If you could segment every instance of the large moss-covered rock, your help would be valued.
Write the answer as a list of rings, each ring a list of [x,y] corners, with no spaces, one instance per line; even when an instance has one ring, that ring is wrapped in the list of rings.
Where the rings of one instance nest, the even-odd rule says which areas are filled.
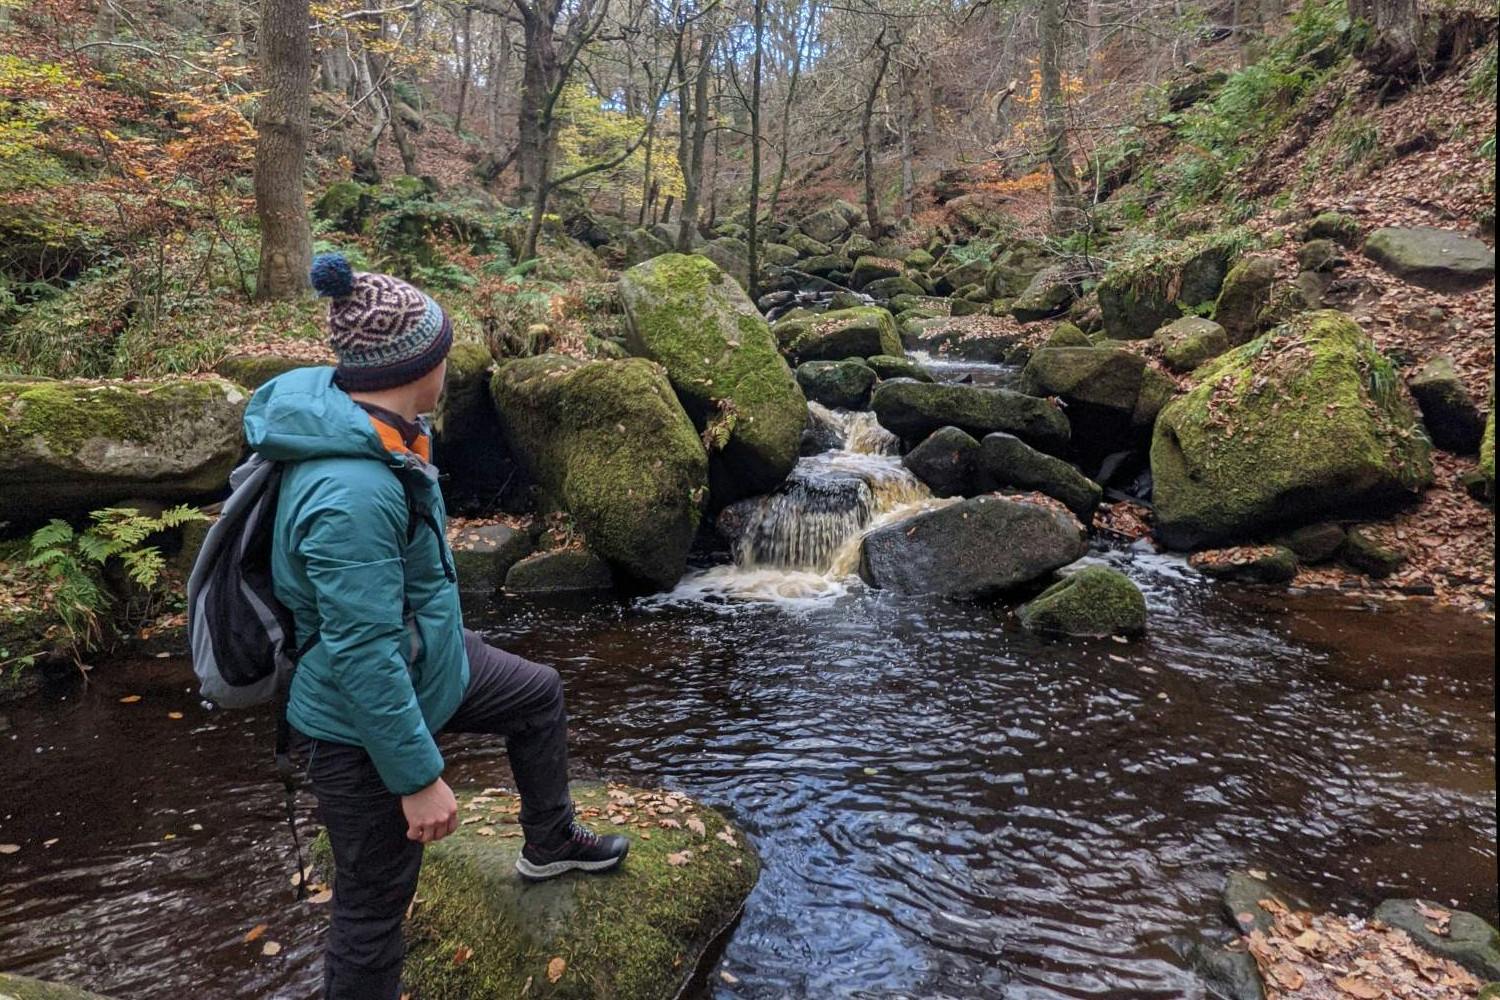
[[[1085,404],[1111,411],[1127,418],[1135,411],[1146,363],[1142,356],[1120,348],[1104,347],[1048,348],[1034,352],[1022,372],[1021,388],[1032,395],[1059,397],[1070,405]]]
[[[986,272],[985,281],[986,289],[992,299],[1014,299],[1023,293],[1036,275],[1048,266],[1049,262],[1055,259],[1041,245],[1023,241],[1012,245],[1003,251]]]
[[[648,229],[641,228],[630,231],[625,238],[625,262],[629,267],[644,262],[659,256],[672,252],[672,245]]]
[[[814,360],[841,360],[853,357],[863,358],[878,355],[899,355],[903,353],[900,336],[890,312],[872,305],[832,311],[811,317],[783,320],[773,328],[781,349],[799,363]]]
[[[938,497],[967,496],[977,492],[974,486],[980,443],[972,436],[956,427],[943,427],[934,432],[903,457],[903,464]]]
[[[904,269],[903,262],[893,258],[865,255],[857,259],[851,272],[851,285],[856,288],[861,288],[877,280],[901,276]]]
[[[1428,227],[1387,227],[1372,232],[1363,244],[1363,253],[1391,273],[1411,283],[1441,292],[1462,292],[1481,287],[1495,279],[1495,251],[1482,241],[1451,231]]]
[[[1094,512],[1102,499],[1103,489],[1067,462],[1036,450],[1010,433],[992,433],[983,438],[978,463],[978,485],[983,490],[1014,488],[1038,491],[1063,503],[1085,524],[1092,524]]]
[[[960,501],[875,529],[863,538],[860,574],[870,585],[907,594],[937,594],[961,597],[982,597],[1006,592],[1036,580],[1082,557],[1088,549],[1083,528],[1063,506],[1042,498],[989,495]]]
[[[1189,372],[1228,350],[1231,345],[1225,328],[1216,322],[1198,317],[1183,317],[1159,329],[1152,339],[1161,347],[1163,362],[1175,372]]]
[[[343,180],[331,184],[318,199],[314,206],[314,216],[340,230],[350,233],[359,233],[374,204],[374,196],[377,189],[353,180]]]
[[[459,807],[465,821],[453,835],[427,847],[407,933],[409,948],[404,967],[404,986],[422,1000],[483,1000],[496,997],[601,998],[644,1000],[676,996],[692,977],[704,950],[731,924],[759,876],[759,860],[743,834],[720,814],[680,795],[616,786],[574,784],[573,796],[583,822],[601,833],[622,833],[633,838],[630,853],[615,872],[599,875],[571,875],[539,883],[521,881],[513,868],[523,842],[517,821],[519,798],[501,791],[459,792]],[[320,865],[332,862],[325,839],[313,851]]]
[[[807,398],[830,408],[861,409],[865,407],[877,378],[875,371],[857,359],[841,361],[811,361],[798,367],[795,374],[798,382]]]
[[[108,1000],[103,996],[75,987],[38,980],[8,973],[0,972],[0,1000]]]
[[[1023,337],[1013,324],[985,315],[956,315],[951,318],[924,318],[904,322],[902,326],[902,340],[912,350],[922,350],[950,358],[990,363],[1005,362],[1014,358],[1024,348]]]
[[[433,460],[445,476],[447,491],[492,499],[503,493],[508,494],[519,484],[515,460],[504,444],[490,392],[489,380],[494,361],[488,348],[475,342],[462,341],[454,344],[449,354],[443,395],[433,419]]]
[[[806,401],[766,322],[744,292],[710,262],[699,257],[670,254],[630,269],[620,277],[620,292],[628,323],[628,344],[632,352],[662,364],[689,415],[709,445],[714,503],[719,505],[766,492],[784,480],[796,462],[806,415]]]
[[[1183,306],[1190,307],[1213,301],[1220,293],[1228,268],[1230,252],[1224,241],[1208,238],[1171,244],[1159,251],[1124,261],[1109,270],[1098,286],[1098,296],[1106,335],[1114,339],[1147,339],[1163,324],[1183,315]]]
[[[1382,903],[1375,909],[1374,918],[1403,930],[1420,946],[1431,953],[1454,961],[1483,980],[1500,979],[1500,933],[1481,917],[1465,911],[1453,910],[1431,902],[1415,899],[1392,899]],[[1445,916],[1447,925],[1443,934],[1433,930]]]
[[[1399,388],[1393,368],[1349,317],[1330,311],[1305,314],[1253,343],[1233,350],[1199,371],[1195,388],[1167,405],[1156,421],[1151,457],[1158,538],[1180,549],[1242,539],[1270,528],[1295,525],[1372,503],[1409,496],[1432,480],[1429,446]]]
[[[540,489],[542,507],[570,512],[593,549],[630,576],[660,587],[671,587],[682,575],[708,487],[707,456],[694,426],[680,406],[661,367],[645,359],[581,362],[556,355],[510,361],[498,366],[490,385],[503,435],[512,453],[523,462]]]
[[[1027,323],[1059,315],[1067,310],[1074,297],[1074,289],[1067,267],[1059,265],[1038,272],[1019,295],[1011,303],[1010,312],[1018,322]]]
[[[1440,356],[1430,360],[1408,379],[1408,387],[1419,405],[1423,420],[1435,445],[1442,449],[1461,454],[1473,454],[1478,450],[1485,431],[1485,420],[1457,372],[1454,360],[1448,356]]]
[[[893,299],[903,297],[924,296],[926,289],[911,278],[903,275],[898,275],[874,280],[863,286],[863,292],[878,301],[887,302]]]
[[[813,241],[824,244],[831,244],[840,240],[850,229],[853,221],[841,205],[834,205],[807,216],[798,223],[799,231]]]
[[[1057,452],[1066,446],[1071,435],[1068,420],[1059,409],[1043,399],[1007,390],[950,384],[891,381],[880,384],[874,392],[871,405],[881,425],[906,441],[920,440],[942,427],[954,426],[976,437],[999,431],[1014,434],[1044,451]]]
[[[310,361],[273,355],[229,355],[214,365],[214,372],[230,382],[253,391],[274,378],[289,371],[314,363]]]
[[[826,243],[816,240],[804,233],[795,232],[786,238],[786,244],[795,250],[803,257],[817,257],[829,255],[832,251],[831,247]]]
[[[1099,637],[1110,635],[1137,635],[1145,632],[1147,625],[1147,608],[1143,594],[1130,579],[1118,571],[1100,566],[1090,566],[1072,573],[1018,610],[1017,615],[1023,627],[1030,631],[1048,635]]]
[[[1224,328],[1233,344],[1242,344],[1253,338],[1260,328],[1261,317],[1272,299],[1272,291],[1276,278],[1276,262],[1274,258],[1263,256],[1248,256],[1235,264],[1226,276],[1214,309],[1214,320]]]
[[[242,419],[248,397],[240,387],[219,379],[165,379],[124,382],[0,382],[0,520],[29,521],[86,512],[127,497],[172,501],[223,490],[243,448]]]

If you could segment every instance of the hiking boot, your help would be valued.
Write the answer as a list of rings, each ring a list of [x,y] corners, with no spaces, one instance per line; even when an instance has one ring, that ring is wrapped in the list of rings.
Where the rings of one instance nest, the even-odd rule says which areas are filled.
[[[542,848],[529,843],[524,846],[515,866],[517,871],[525,878],[533,880],[549,879],[573,870],[592,872],[601,872],[617,866],[627,855],[630,843],[626,837],[619,835],[597,835],[574,821],[570,824],[566,839],[551,848]]]

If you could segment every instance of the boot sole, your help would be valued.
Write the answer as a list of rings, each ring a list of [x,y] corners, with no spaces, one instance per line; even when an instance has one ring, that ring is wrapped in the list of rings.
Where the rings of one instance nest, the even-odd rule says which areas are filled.
[[[580,871],[594,873],[606,871],[619,865],[628,853],[628,849],[615,857],[597,861],[564,860],[542,865],[537,865],[530,862],[522,855],[515,864],[515,869],[526,879],[536,881],[551,879],[571,871]]]

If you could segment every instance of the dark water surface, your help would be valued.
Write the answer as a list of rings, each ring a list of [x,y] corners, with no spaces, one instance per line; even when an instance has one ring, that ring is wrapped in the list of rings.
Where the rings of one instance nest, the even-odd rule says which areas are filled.
[[[1219,926],[1216,890],[1233,867],[1264,867],[1302,885],[1315,904],[1363,914],[1387,895],[1422,895],[1496,918],[1494,629],[1466,616],[1414,604],[1369,608],[1348,597],[1262,595],[1213,589],[1168,561],[1133,565],[1153,607],[1153,635],[1140,643],[1045,644],[1017,632],[1002,609],[895,598],[858,589],[819,604],[713,607],[701,603],[549,607],[501,603],[482,622],[497,643],[560,668],[568,683],[577,771],[684,790],[732,814],[759,846],[766,869],[722,958],[737,984],[710,978],[715,997],[1203,998],[1175,943]],[[291,903],[289,846],[277,788],[263,779],[270,738],[267,718],[207,711],[194,696],[184,663],[173,660],[98,671],[91,685],[0,710],[0,841],[23,849],[0,859],[0,968],[74,982],[125,998],[311,997],[324,913]],[[476,781],[504,780],[502,751],[477,741],[453,748],[457,774]],[[241,940],[258,923],[271,925],[260,943]],[[259,953],[265,939],[284,946],[272,959]]]

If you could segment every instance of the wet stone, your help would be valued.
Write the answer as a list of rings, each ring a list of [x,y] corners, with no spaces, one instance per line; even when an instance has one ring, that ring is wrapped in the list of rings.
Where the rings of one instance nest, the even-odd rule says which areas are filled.
[[[1298,565],[1296,555],[1292,550],[1276,545],[1266,545],[1207,550],[1196,553],[1188,560],[1191,566],[1206,575],[1216,579],[1245,583],[1276,584],[1289,582],[1295,577]]]
[[[462,590],[473,593],[494,593],[501,588],[511,567],[533,552],[534,542],[529,533],[501,524],[473,527],[460,527],[451,545],[459,585]]]
[[[1342,550],[1341,558],[1348,566],[1374,578],[1384,578],[1395,572],[1406,560],[1406,555],[1382,543],[1365,528],[1356,528],[1349,532]]]
[[[504,588],[507,593],[540,595],[576,592],[604,591],[613,588],[613,579],[608,564],[592,553],[582,550],[555,550],[532,555],[515,563],[505,575]]]
[[[1453,960],[1483,980],[1500,979],[1500,933],[1480,917],[1470,912],[1449,909],[1430,902],[1416,899],[1393,899],[1381,903],[1374,912],[1374,918],[1405,931],[1422,948],[1440,957]]]
[[[975,473],[981,445],[972,436],[957,427],[939,428],[903,458],[904,465],[938,497],[967,496],[974,492]]]

